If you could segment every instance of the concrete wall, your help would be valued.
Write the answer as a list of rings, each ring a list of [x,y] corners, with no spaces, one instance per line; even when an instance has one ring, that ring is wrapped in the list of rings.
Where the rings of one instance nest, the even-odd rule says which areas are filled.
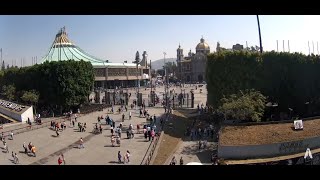
[[[28,108],[25,112],[21,114],[21,122],[27,122],[28,118],[31,120],[32,123],[34,120],[33,106],[32,106]]]
[[[221,145],[219,142],[218,149],[218,156],[219,158],[230,159],[245,159],[262,158],[280,156],[293,154],[305,152],[307,148],[313,149],[318,148],[320,147],[320,137],[314,137],[312,138],[308,138],[303,140],[297,141],[278,143],[270,144],[252,145],[248,145],[236,146],[238,145],[231,146],[227,146]]]
[[[20,121],[21,121],[21,115],[10,111],[2,108],[0,108],[0,113],[1,113],[9,117],[10,117],[15,120]]]

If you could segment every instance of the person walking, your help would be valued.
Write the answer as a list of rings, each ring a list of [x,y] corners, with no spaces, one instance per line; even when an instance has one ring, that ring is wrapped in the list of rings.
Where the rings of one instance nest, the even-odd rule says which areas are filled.
[[[83,145],[84,142],[82,138],[82,136],[79,141],[79,149],[82,148],[84,148],[84,143]]]
[[[129,120],[131,120],[132,114],[130,110],[129,113]]]
[[[123,112],[122,117],[122,122],[124,122],[125,116]]]
[[[19,164],[19,159],[17,155],[17,153],[15,153],[14,158],[15,164]]]

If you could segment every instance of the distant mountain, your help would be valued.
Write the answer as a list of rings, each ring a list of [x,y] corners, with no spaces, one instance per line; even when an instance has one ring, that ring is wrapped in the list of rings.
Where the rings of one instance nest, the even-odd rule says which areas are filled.
[[[158,60],[152,61],[151,64],[152,67],[150,68],[155,69],[162,69],[164,65],[164,59],[160,59]],[[168,62],[176,62],[176,58],[166,58],[165,61]]]

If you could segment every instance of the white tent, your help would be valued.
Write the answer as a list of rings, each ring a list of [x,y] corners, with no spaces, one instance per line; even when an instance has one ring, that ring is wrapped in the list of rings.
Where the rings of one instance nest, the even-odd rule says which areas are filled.
[[[191,162],[189,163],[185,164],[187,165],[204,165],[202,163],[196,162]]]

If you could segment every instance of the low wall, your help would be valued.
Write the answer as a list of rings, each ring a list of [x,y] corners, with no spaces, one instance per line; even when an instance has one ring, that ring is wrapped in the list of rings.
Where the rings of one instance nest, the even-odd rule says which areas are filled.
[[[240,146],[234,145],[230,146],[218,145],[218,156],[219,158],[228,159],[246,159],[263,158],[280,156],[293,154],[305,152],[307,148],[310,148],[311,150],[316,148],[320,148],[320,136],[316,137],[308,138],[302,140],[296,141],[277,143],[270,144],[250,145],[238,145]]]

